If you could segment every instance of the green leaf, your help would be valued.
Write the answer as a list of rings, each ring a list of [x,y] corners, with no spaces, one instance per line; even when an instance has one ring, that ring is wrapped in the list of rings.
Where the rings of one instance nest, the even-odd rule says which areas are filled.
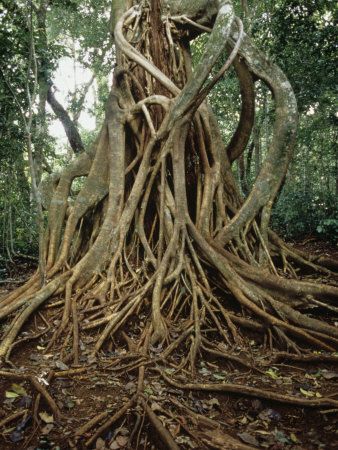
[[[315,395],[315,393],[311,391],[307,391],[301,388],[300,387],[300,392],[306,397],[314,397]]]
[[[275,380],[279,379],[279,377],[276,371],[270,368],[271,369],[269,369],[264,373],[269,376],[273,379]]]
[[[11,385],[13,391],[20,396],[27,396],[27,393],[25,389],[22,385],[16,384],[15,383]]]
[[[15,398],[20,397],[18,396],[20,395],[15,392],[11,391],[6,391],[5,393],[5,397],[8,398]]]

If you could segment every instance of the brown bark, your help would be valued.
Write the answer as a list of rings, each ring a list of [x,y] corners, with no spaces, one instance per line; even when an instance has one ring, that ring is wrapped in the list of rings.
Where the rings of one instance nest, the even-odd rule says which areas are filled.
[[[48,102],[52,108],[54,113],[59,120],[62,124],[68,139],[70,145],[75,154],[84,151],[84,146],[81,137],[75,124],[70,117],[68,113],[60,103],[56,99],[51,86],[50,85],[47,94],[47,98]]]

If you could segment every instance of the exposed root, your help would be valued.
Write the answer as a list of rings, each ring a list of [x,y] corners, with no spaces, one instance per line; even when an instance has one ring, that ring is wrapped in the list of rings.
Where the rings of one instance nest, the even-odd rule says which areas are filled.
[[[233,348],[247,346],[252,333],[272,351],[276,348],[290,352],[277,354],[276,358],[306,362],[312,360],[335,362],[335,357],[307,354],[313,348],[333,352],[338,348],[338,330],[330,319],[326,322],[313,314],[324,309],[336,315],[338,294],[334,262],[308,256],[289,247],[268,228],[272,204],[279,190],[290,161],[297,124],[297,109],[293,91],[283,72],[256,49],[236,17],[230,1],[223,1],[210,27],[198,23],[201,15],[172,17],[169,9],[163,17],[156,1],[150,9],[142,5],[134,6],[119,17],[114,31],[118,62],[101,132],[92,148],[81,154],[62,171],[51,199],[46,237],[46,285],[41,287],[38,274],[0,302],[0,320],[7,320],[0,345],[0,361],[6,363],[25,324],[32,318],[42,322],[49,340],[47,348],[75,367],[53,373],[49,377],[76,376],[87,371],[87,367],[77,367],[82,361],[82,337],[92,334],[91,357],[106,355],[122,343],[130,350],[127,359],[117,358],[109,366],[118,372],[138,371],[137,394],[112,416],[105,411],[78,429],[78,437],[85,435],[97,425],[102,424],[86,442],[87,447],[134,405],[138,416],[132,438],[138,442],[144,420],[150,421],[167,448],[179,448],[172,437],[143,398],[146,369],[157,363],[174,370],[175,374],[195,374],[198,363],[205,353],[251,371],[262,372],[248,356],[236,355]],[[245,200],[241,197],[230,164],[243,153],[250,137],[254,115],[255,81],[258,77],[269,87],[276,103],[276,118],[270,148],[252,191]],[[225,147],[215,118],[205,99],[215,83],[233,62],[239,79],[243,103],[240,123],[229,146]],[[304,399],[236,384],[180,384],[162,373],[163,379],[179,389],[236,393],[301,406],[337,406],[337,401],[328,398]],[[211,32],[200,61],[192,72],[187,43],[192,29]],[[29,380],[47,402],[57,418],[61,414],[53,399],[34,376],[2,371],[0,375]],[[303,281],[296,273],[296,265],[326,276],[326,284]],[[231,54],[220,72],[213,74],[218,58],[228,48]],[[73,194],[72,183],[78,177],[84,177],[80,192]],[[46,314],[40,317],[36,312],[45,307]],[[39,405],[39,399],[35,403],[35,416]],[[39,337],[37,325],[33,337]],[[233,448],[246,448],[235,443]]]
[[[95,433],[92,437],[85,442],[86,447],[90,447],[103,432],[107,430],[119,419],[132,407],[135,402],[136,398],[136,396],[133,397],[133,398],[126,403],[111,417],[102,424]]]
[[[4,426],[19,418],[28,414],[28,410],[27,409],[23,409],[23,410],[15,412],[16,413],[11,414],[5,418],[0,421],[0,429]]]
[[[161,422],[157,417],[156,415],[143,399],[142,404],[147,415],[152,425],[153,425],[162,441],[166,446],[169,450],[179,450],[179,447],[175,442],[172,436],[168,430],[163,426]]]
[[[180,389],[187,390],[208,391],[213,392],[232,393],[270,400],[282,403],[306,407],[311,407],[338,406],[338,401],[330,398],[324,398],[304,399],[293,396],[286,395],[271,391],[264,390],[248,386],[223,383],[225,384],[203,384],[199,383],[189,384],[183,384],[173,380],[161,372],[161,376],[167,383]]]

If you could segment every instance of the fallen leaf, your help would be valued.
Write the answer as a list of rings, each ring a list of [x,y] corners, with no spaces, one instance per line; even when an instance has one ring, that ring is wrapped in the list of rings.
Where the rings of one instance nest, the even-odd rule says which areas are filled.
[[[271,377],[272,379],[277,380],[279,377],[276,371],[270,368],[266,372],[265,370],[265,374]]]
[[[18,396],[20,395],[15,392],[11,391],[6,391],[5,393],[5,397],[8,398],[15,398],[20,397]]]
[[[268,409],[266,409],[261,412],[258,417],[262,420],[266,421],[267,420],[272,420],[277,421],[281,420],[281,417],[280,413],[270,408]]]
[[[161,410],[161,407],[158,403],[154,402],[151,404],[151,408],[153,411],[157,411]]]
[[[137,387],[136,388],[136,383],[132,381],[129,382],[124,386],[125,390],[130,391],[130,393],[132,393],[136,391]]]
[[[328,380],[336,378],[338,378],[338,373],[336,372],[324,370],[322,370],[322,374],[323,378],[327,379]]]
[[[175,441],[179,444],[186,444],[191,448],[196,448],[196,447],[188,436],[179,436],[175,438]]]
[[[44,435],[45,435],[49,434],[54,427],[54,424],[53,423],[49,423],[41,429],[41,433]]]
[[[123,436],[126,436],[130,434],[130,430],[129,432],[128,428],[124,427],[122,427],[118,429],[119,434]]]
[[[103,450],[105,447],[105,441],[101,438],[99,437],[96,442],[95,450],[96,449],[98,449]]]
[[[20,396],[27,396],[27,393],[25,389],[22,385],[13,383],[11,387],[13,391],[19,395]]]
[[[23,440],[24,437],[22,432],[20,431],[14,430],[10,435],[10,440],[14,443],[16,443],[22,440]]]
[[[277,430],[275,430],[274,435],[276,440],[281,443],[284,444],[290,444],[291,442],[291,440],[286,436],[284,432]]]
[[[259,446],[259,443],[256,438],[252,435],[246,432],[242,432],[244,433],[239,433],[238,436],[243,442],[247,443],[252,445]]]
[[[39,413],[39,418],[40,416],[41,420],[48,424],[50,424],[54,422],[54,420],[53,415],[50,415],[46,412],[44,411]]]
[[[116,440],[116,441],[120,447],[121,448],[125,447],[128,443],[129,439],[127,436],[118,435],[120,436],[117,436],[115,440]]]
[[[225,380],[226,378],[227,377],[222,374],[218,373],[214,373],[212,374],[213,378],[215,378],[217,380]]]
[[[301,388],[300,387],[300,392],[306,397],[314,397],[315,395],[315,393],[311,391],[306,391],[305,389]]]
[[[74,408],[75,404],[75,402],[71,399],[67,399],[65,402],[65,407],[69,409],[70,409]]]
[[[201,402],[203,409],[209,411],[216,407],[217,405],[218,407],[220,406],[219,401],[215,398],[211,398],[213,399],[203,401]]]
[[[68,366],[64,363],[62,361],[58,360],[59,361],[56,361],[55,365],[58,369],[63,370],[68,370],[69,368],[69,366]]]
[[[152,389],[148,386],[146,386],[144,390],[144,394],[145,393],[148,395],[153,395],[154,393]]]
[[[207,369],[207,368],[203,367],[199,370],[199,372],[202,376],[206,376],[210,375],[211,372]]]
[[[292,434],[291,432],[290,437],[293,443],[298,444],[300,442],[297,437],[293,432]]]

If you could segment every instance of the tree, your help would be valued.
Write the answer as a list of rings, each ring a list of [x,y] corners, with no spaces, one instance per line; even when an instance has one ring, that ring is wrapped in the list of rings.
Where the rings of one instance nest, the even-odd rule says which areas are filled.
[[[296,100],[290,83],[280,68],[265,56],[245,33],[230,1],[153,0],[149,3],[115,0],[112,17],[117,62],[103,126],[93,147],[79,154],[61,173],[50,202],[46,235],[46,260],[47,282],[42,287],[37,275],[0,302],[0,318],[15,315],[4,333],[0,347],[0,357],[6,358],[24,323],[49,298],[59,295],[64,297],[62,321],[50,340],[49,348],[68,334],[72,336],[72,359],[79,364],[79,335],[100,328],[92,350],[94,355],[107,347],[113,338],[125,339],[131,349],[137,349],[145,354],[156,346],[163,364],[171,360],[179,349],[185,351],[177,369],[188,367],[194,373],[196,360],[204,352],[220,352],[208,336],[208,328],[217,330],[218,338],[229,344],[240,342],[247,329],[257,330],[281,347],[297,352],[310,347],[334,352],[338,342],[338,328],[298,311],[299,307],[319,303],[329,308],[338,293],[338,288],[332,285],[299,280],[295,273],[295,263],[315,272],[333,277],[338,263],[325,257],[315,258],[290,248],[269,227],[271,208],[286,175],[295,141],[298,117]],[[273,133],[270,148],[248,198],[242,198],[231,169],[232,163],[241,157],[249,141],[254,121],[253,103],[257,78],[271,90],[275,104]],[[235,69],[242,92],[241,120],[229,146],[224,146],[216,119],[207,100],[209,92],[232,65]],[[202,32],[209,33],[207,44],[198,64],[192,71],[190,41]],[[85,177],[80,191],[73,199],[71,189],[74,179]],[[225,49],[229,55],[219,71],[213,69]],[[138,322],[136,335],[128,334],[128,325]],[[139,390],[143,387],[144,365],[140,371]],[[283,395],[269,392],[269,397],[282,401]],[[176,448],[171,437],[165,434],[172,448]],[[242,392],[252,392],[242,386]]]

